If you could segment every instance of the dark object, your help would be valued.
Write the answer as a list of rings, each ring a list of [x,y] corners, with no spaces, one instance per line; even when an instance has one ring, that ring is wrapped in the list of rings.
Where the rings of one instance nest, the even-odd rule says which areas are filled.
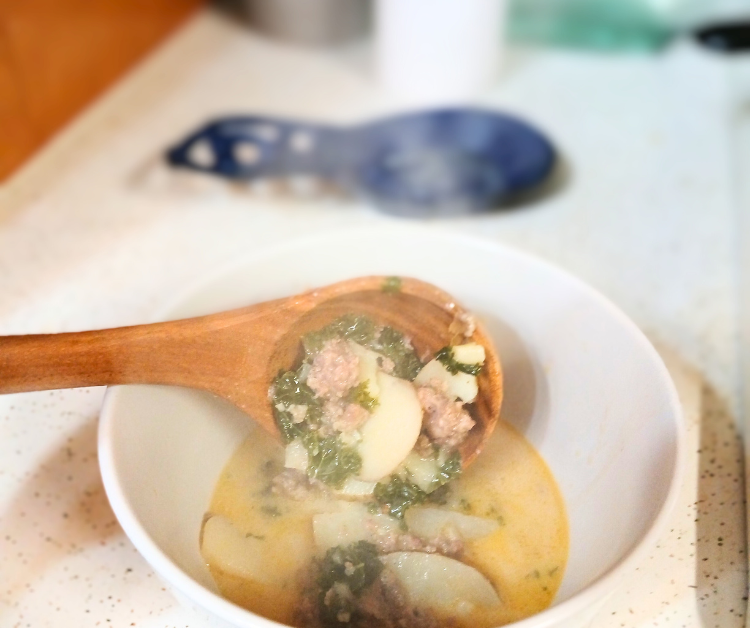
[[[242,0],[252,24],[259,32],[282,41],[309,46],[335,45],[365,36],[369,23],[370,6],[363,0]]]
[[[736,23],[716,24],[707,26],[700,29],[695,32],[696,39],[703,45],[715,51],[727,53],[735,53],[750,50],[750,22]]]
[[[347,128],[260,117],[221,118],[200,129],[166,154],[170,164],[235,179],[310,175],[334,182],[346,189],[364,196],[380,207],[393,213],[412,215],[459,214],[489,209],[511,196],[537,186],[547,178],[555,162],[555,152],[550,142],[531,126],[510,116],[478,109],[446,109],[403,115],[368,124]]]

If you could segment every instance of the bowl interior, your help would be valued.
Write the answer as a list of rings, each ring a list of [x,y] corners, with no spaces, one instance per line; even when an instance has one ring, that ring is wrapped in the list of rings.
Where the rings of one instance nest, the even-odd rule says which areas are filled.
[[[501,416],[522,431],[547,461],[562,491],[570,523],[570,555],[563,582],[553,606],[560,605],[617,567],[649,535],[672,491],[679,467],[680,413],[670,378],[652,346],[627,318],[583,283],[552,267],[520,253],[483,242],[429,231],[370,229],[300,241],[274,249],[218,275],[179,300],[165,318],[179,318],[226,309],[285,295],[362,274],[409,275],[431,282],[450,293],[482,319],[497,345],[505,376],[505,396]],[[129,386],[109,390],[102,415],[100,450],[105,486],[117,516],[132,541],[161,575],[184,593],[191,579],[214,591],[214,586],[198,552],[198,534],[218,475],[237,446],[254,428],[248,418],[227,403],[199,391],[156,386]],[[241,622],[255,626],[252,614],[243,614]]]

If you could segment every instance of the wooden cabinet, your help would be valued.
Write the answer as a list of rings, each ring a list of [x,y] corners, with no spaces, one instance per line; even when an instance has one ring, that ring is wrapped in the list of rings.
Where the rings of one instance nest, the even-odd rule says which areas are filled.
[[[201,4],[203,0],[0,0],[0,180],[4,179],[53,134],[166,36]]]

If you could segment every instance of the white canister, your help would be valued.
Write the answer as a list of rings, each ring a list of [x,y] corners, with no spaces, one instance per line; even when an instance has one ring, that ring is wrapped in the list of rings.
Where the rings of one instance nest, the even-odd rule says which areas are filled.
[[[502,46],[504,26],[504,0],[377,0],[375,17],[376,39],[376,60],[379,79],[387,89],[415,104],[459,103],[471,100],[491,86],[497,77]]]

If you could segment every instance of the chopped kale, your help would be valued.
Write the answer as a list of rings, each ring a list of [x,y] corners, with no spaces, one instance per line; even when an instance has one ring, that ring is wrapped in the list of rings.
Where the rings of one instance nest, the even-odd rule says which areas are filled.
[[[458,451],[454,451],[438,469],[438,475],[433,481],[433,486],[440,487],[446,484],[450,481],[460,476],[462,469],[462,463],[460,454]]]
[[[349,314],[342,317],[336,323],[338,330],[338,335],[342,337],[364,346],[369,345],[375,337],[376,327],[373,321],[366,316]]]
[[[309,460],[306,472],[310,478],[319,480],[335,488],[341,488],[348,476],[358,473],[361,468],[362,460],[356,449],[343,444],[337,436],[320,437],[316,431],[309,431],[301,438],[309,454]]]
[[[396,293],[400,292],[402,285],[402,281],[400,277],[396,276],[390,276],[385,279],[382,286],[382,291],[386,293]]]
[[[307,475],[337,488],[342,486],[347,477],[358,472],[361,467],[361,458],[355,449],[346,446],[335,436],[321,437],[316,430],[310,427],[319,424],[322,413],[322,404],[309,387],[300,381],[297,373],[291,371],[278,375],[273,386],[273,409],[276,422],[284,441],[288,443],[299,437],[309,453]],[[308,409],[304,422],[295,423],[291,413],[285,409],[294,404],[307,405]]]
[[[261,511],[268,516],[273,518],[281,516],[281,511],[275,506],[266,504],[261,507]]]
[[[318,424],[322,415],[322,404],[310,387],[300,381],[299,374],[293,371],[279,373],[272,385],[273,397],[272,402],[274,415],[277,425],[286,444],[305,433],[309,428],[309,424]],[[295,423],[292,415],[286,408],[292,405],[306,405],[308,409],[304,423]]]
[[[326,591],[336,582],[342,582],[347,584],[351,592],[356,595],[372,583],[379,575],[383,567],[378,557],[378,551],[375,545],[366,541],[359,541],[346,546],[336,546],[328,550],[321,562],[318,583],[321,589]]]
[[[302,340],[306,358],[309,362],[321,349],[326,341],[336,338],[348,339],[391,359],[395,365],[393,374],[397,377],[413,381],[423,366],[412,347],[405,340],[403,334],[388,326],[382,328],[379,333],[376,325],[371,319],[363,315],[348,314],[337,319],[327,326],[320,330],[306,334]]]
[[[451,374],[457,374],[459,371],[470,375],[477,375],[481,372],[482,366],[481,364],[468,364],[456,361],[454,357],[452,347],[446,346],[441,349],[436,353],[435,358],[442,363]]]
[[[379,559],[376,546],[365,541],[360,541],[346,546],[337,546],[329,549],[319,564],[319,572],[317,583],[320,591],[318,600],[321,621],[326,626],[339,626],[350,622],[354,609],[353,598],[360,594],[378,578],[384,566]]]
[[[427,498],[427,493],[420,488],[415,484],[396,475],[392,475],[388,484],[378,483],[374,490],[374,497],[377,503],[386,507],[390,515],[399,519],[403,519],[405,512],[409,507],[423,503]]]
[[[284,443],[289,443],[305,432],[299,424],[294,424],[290,413],[274,408],[274,416],[278,427],[283,439]]]
[[[423,366],[412,347],[405,340],[403,334],[391,327],[386,326],[381,331],[376,342],[369,347],[386,357],[391,359],[394,363],[393,375],[400,378],[413,381]]]
[[[409,507],[426,502],[441,504],[446,504],[448,490],[447,483],[459,476],[462,469],[461,457],[458,451],[455,451],[438,466],[438,472],[427,491],[414,483],[408,468],[403,468],[392,476],[387,483],[378,483],[373,491],[375,501],[381,509],[396,518],[403,519],[405,512]]]
[[[326,341],[337,338],[348,339],[364,346],[370,345],[375,337],[376,327],[373,321],[364,315],[346,314],[320,330],[306,334],[302,340],[307,358],[311,358],[320,351]]]
[[[369,412],[371,412],[379,405],[379,401],[370,394],[367,382],[365,381],[350,389],[346,397],[346,401],[360,405]]]
[[[500,514],[495,506],[492,506],[486,511],[484,516],[489,518],[493,518],[497,521],[499,525],[504,526],[505,524],[505,520],[502,514]]]

